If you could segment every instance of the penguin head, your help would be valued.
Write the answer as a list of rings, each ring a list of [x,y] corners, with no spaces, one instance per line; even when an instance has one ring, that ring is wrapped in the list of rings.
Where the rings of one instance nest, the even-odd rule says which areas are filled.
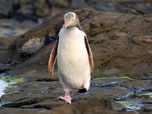
[[[77,15],[73,12],[69,12],[65,14],[64,17],[64,21],[63,28],[71,27],[76,26],[79,24],[79,19]]]

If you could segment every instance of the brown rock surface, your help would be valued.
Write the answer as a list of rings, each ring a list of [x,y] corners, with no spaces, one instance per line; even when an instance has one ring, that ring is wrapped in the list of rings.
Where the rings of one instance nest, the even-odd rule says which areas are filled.
[[[148,76],[152,75],[152,58],[151,60],[152,52],[152,41],[151,36],[152,24],[151,15],[140,16],[138,15],[114,13],[106,12],[102,12],[94,11],[86,9],[76,10],[76,12],[79,16],[81,21],[82,26],[86,32],[88,36],[89,40],[94,56],[95,65],[95,69],[97,74],[109,75],[130,76]],[[42,65],[47,65],[48,58],[53,44],[45,45],[45,43],[48,43],[48,35],[52,41],[49,42],[53,42],[53,38],[55,38],[56,34],[63,22],[63,15],[60,15],[30,30],[24,34],[20,36],[9,46],[9,50],[16,52],[10,56],[15,60],[20,60],[20,58],[22,53],[29,53],[33,56],[26,61],[22,64],[17,66],[16,69],[20,68],[20,70],[24,67],[28,69],[26,66],[38,64],[34,68],[37,66],[39,67]]]
[[[54,42],[54,39],[59,29],[63,22],[63,15],[60,15],[41,24],[30,30],[24,34],[14,39],[7,51],[8,44],[2,45],[2,49],[5,50],[5,57],[1,57],[1,61],[3,62],[10,58],[9,62],[12,69],[13,70],[7,71],[15,77],[22,77],[26,78],[26,81],[22,83],[18,83],[16,89],[7,89],[11,92],[2,96],[1,101],[3,107],[0,110],[0,114],[25,114],[23,113],[36,114],[58,114],[62,112],[62,114],[77,114],[81,113],[86,114],[93,114],[91,113],[100,114],[127,114],[125,107],[115,102],[118,99],[148,103],[151,107],[147,107],[142,110],[129,112],[131,114],[150,114],[152,109],[151,103],[151,98],[147,96],[143,98],[142,92],[151,91],[152,84],[151,77],[146,77],[152,75],[152,49],[151,33],[152,27],[152,16],[148,15],[140,16],[142,15],[124,14],[118,13],[102,12],[84,9],[74,11],[79,15],[82,26],[86,32],[94,55],[95,67],[95,73],[91,83],[91,87],[88,93],[79,93],[76,91],[72,92],[73,101],[71,106],[62,101],[58,100],[59,95],[63,94],[62,88],[57,78],[57,67],[55,67],[54,73],[54,77],[50,77],[47,73],[47,64],[50,52]],[[117,76],[122,76],[122,78],[113,78],[115,74]],[[22,56],[23,53],[30,54],[30,56]],[[133,77],[132,78],[124,77],[125,75]],[[113,77],[108,79],[102,76]],[[16,61],[18,65],[14,64]]]

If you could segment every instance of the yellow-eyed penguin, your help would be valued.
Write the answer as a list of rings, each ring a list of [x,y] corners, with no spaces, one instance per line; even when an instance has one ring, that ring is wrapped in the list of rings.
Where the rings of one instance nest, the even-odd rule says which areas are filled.
[[[90,84],[91,74],[93,73],[94,67],[93,57],[91,49],[89,45],[87,37],[85,33],[80,25],[79,19],[77,15],[73,12],[69,12],[64,15],[64,22],[63,26],[60,31],[58,35],[58,39],[57,39],[53,48],[51,52],[48,64],[48,71],[51,76],[53,72],[53,70],[54,64],[57,57],[58,70],[58,74],[61,85],[62,85],[65,92],[65,95],[59,97],[59,99],[65,100],[67,103],[71,104],[71,100],[70,91],[74,89],[83,89],[85,88],[87,92],[89,90]]]

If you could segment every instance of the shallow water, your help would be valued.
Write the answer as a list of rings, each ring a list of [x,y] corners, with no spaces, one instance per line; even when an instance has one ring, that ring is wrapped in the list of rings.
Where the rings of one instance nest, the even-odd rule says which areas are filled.
[[[106,80],[115,79],[115,81],[105,82],[101,84],[102,83],[91,83],[91,87],[92,89],[99,88],[105,88],[107,90],[114,91],[116,92],[114,88],[119,88],[119,90],[124,90],[125,88],[127,92],[118,96],[114,99],[112,101],[113,106],[113,110],[120,111],[124,110],[128,112],[129,111],[134,111],[144,109],[151,109],[152,107],[152,90],[151,86],[148,86],[144,85],[144,84],[139,86],[137,82],[140,80],[144,80],[144,81],[152,79],[150,75],[150,77],[146,77],[138,79],[134,78],[133,80],[133,78],[121,77],[122,80],[123,79],[129,79],[131,83],[127,83],[129,84],[124,83],[118,80],[121,79],[118,77],[110,78],[106,78],[104,77],[95,79],[93,80]],[[132,82],[134,82],[134,86],[132,87],[129,85],[127,85],[133,83]],[[108,92],[110,91],[105,91]],[[125,80],[124,82],[126,82]]]
[[[130,100],[132,101],[128,100],[130,101],[125,100],[127,101],[115,101],[115,102],[120,104],[123,105],[123,109],[122,107],[121,110],[124,110],[128,112],[131,111],[135,111],[143,109],[147,110],[145,109],[151,109],[152,107],[152,103],[150,102],[142,102],[136,101]],[[120,111],[120,110],[119,109],[119,111]]]
[[[1,97],[1,96],[5,94],[6,93],[8,93],[15,90],[16,89],[12,89],[12,88],[16,88],[16,84],[19,83],[24,82],[24,78],[16,78],[6,74],[7,73],[0,73],[0,99]]]
[[[11,83],[5,82],[7,81],[0,80],[0,97],[5,94],[4,92],[5,88]]]

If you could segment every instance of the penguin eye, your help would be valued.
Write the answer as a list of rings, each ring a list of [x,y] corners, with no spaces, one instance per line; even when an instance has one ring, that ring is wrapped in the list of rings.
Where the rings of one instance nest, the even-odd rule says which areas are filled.
[[[67,15],[65,18],[66,22],[68,19]]]
[[[76,20],[74,18],[70,21],[74,22]]]

